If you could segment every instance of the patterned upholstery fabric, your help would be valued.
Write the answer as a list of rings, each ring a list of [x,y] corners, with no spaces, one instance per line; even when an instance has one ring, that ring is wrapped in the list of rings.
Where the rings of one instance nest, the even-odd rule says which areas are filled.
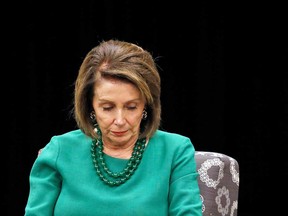
[[[196,151],[195,156],[197,165],[197,169],[199,174],[199,185],[200,189],[201,197],[203,204],[202,208],[203,216],[237,216],[238,202],[239,180],[239,166],[237,161],[233,158],[227,155],[221,153],[200,151]]]

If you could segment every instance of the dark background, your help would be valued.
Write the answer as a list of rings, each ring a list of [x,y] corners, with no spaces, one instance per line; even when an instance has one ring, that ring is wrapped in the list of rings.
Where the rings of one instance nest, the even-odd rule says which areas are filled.
[[[288,119],[287,14],[284,5],[257,3],[242,4],[235,3],[227,5],[218,1],[183,2],[149,1],[91,1],[23,1],[17,2],[11,1],[2,6],[2,101],[2,166],[2,187],[4,191],[1,204],[3,215],[23,216],[29,188],[28,178],[31,167],[37,155],[37,151],[47,143],[53,135],[60,134],[76,128],[74,120],[69,116],[73,97],[73,85],[80,65],[87,52],[101,41],[112,38],[130,41],[138,44],[152,53],[161,69],[162,85],[162,128],[189,136],[197,150],[212,151],[223,153],[235,158],[240,165],[240,185],[238,211],[238,216],[250,216],[259,215],[260,209],[275,213],[282,210],[280,194],[287,189],[287,157],[285,153],[288,137]]]

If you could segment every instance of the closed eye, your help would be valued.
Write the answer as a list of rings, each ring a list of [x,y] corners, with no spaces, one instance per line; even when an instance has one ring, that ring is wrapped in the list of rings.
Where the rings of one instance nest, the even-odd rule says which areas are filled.
[[[132,110],[136,109],[136,106],[132,106],[130,107],[131,106],[127,107],[128,110]]]
[[[103,107],[103,111],[111,111],[113,108],[114,107]]]

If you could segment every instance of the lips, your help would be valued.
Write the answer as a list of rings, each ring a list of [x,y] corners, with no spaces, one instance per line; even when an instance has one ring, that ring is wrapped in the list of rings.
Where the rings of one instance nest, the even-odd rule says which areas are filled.
[[[125,131],[121,131],[119,132],[113,131],[113,135],[114,134],[117,136],[121,136],[125,134],[127,132]]]

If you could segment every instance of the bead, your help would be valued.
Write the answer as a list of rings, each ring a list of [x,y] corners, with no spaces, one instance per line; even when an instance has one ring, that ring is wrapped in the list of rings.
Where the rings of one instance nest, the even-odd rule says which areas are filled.
[[[143,153],[145,149],[145,147],[146,139],[138,139],[133,149],[132,155],[127,164],[125,168],[120,172],[116,173],[111,171],[107,166],[105,160],[103,156],[103,144],[101,136],[101,132],[98,128],[97,134],[98,132],[98,139],[93,139],[92,142],[91,151],[92,161],[96,170],[96,172],[101,180],[106,184],[112,186],[118,186],[124,183],[129,179],[131,178],[141,161]]]

